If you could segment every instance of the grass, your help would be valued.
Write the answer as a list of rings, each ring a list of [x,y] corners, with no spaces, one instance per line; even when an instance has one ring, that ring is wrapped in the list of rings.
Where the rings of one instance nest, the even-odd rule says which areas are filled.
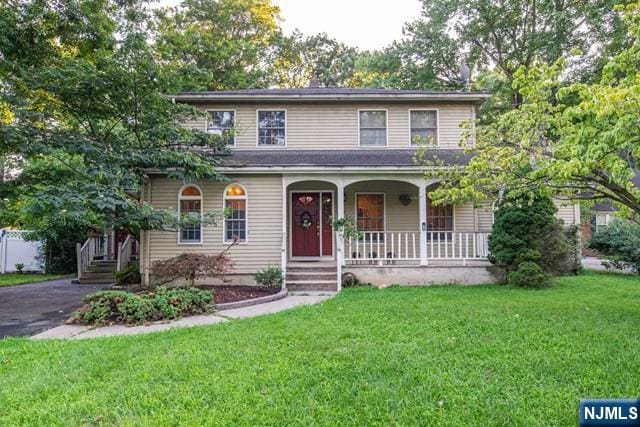
[[[637,397],[640,386],[640,279],[632,276],[589,273],[560,279],[554,289],[535,291],[496,286],[368,289],[347,290],[328,302],[269,316],[164,333],[68,342],[15,339],[0,341],[0,425],[348,425],[536,425],[576,426],[579,398]]]
[[[15,273],[6,273],[4,274],[0,274],[0,287],[14,286],[23,284],[40,282],[57,279],[67,277],[70,275],[51,274],[25,273],[21,274]]]

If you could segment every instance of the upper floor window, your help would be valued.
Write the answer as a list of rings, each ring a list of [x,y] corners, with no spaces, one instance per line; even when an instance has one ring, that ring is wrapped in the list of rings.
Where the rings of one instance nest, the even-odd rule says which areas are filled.
[[[202,226],[201,222],[202,214],[202,192],[196,185],[188,185],[181,190],[179,194],[179,214],[181,219],[187,219],[186,224],[182,225],[179,232],[179,243],[196,244],[202,243]]]
[[[410,113],[410,127],[411,145],[438,145],[438,114],[437,110],[412,110]]]
[[[235,146],[235,111],[209,111],[209,118],[207,124],[207,132],[220,136],[224,141],[226,146],[232,147]]]
[[[359,140],[361,146],[387,146],[387,112],[383,110],[361,110],[359,113]]]
[[[231,243],[235,241],[242,242],[247,241],[247,194],[245,188],[238,184],[231,184],[225,189],[224,198],[224,205],[226,212],[226,216],[224,222],[224,242]]]
[[[286,146],[286,110],[280,110],[270,111],[264,110],[258,110],[257,114],[258,122],[258,146],[264,145],[267,146]]]

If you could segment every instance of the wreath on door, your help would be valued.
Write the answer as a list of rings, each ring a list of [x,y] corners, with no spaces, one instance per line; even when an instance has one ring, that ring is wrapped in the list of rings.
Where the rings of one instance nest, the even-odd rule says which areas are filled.
[[[307,229],[311,227],[313,223],[312,220],[312,216],[308,211],[304,211],[299,217],[299,224],[302,228]]]

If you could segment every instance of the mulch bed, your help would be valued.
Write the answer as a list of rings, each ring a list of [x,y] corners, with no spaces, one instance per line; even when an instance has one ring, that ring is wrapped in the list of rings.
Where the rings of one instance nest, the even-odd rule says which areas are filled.
[[[214,285],[203,285],[198,287],[202,289],[211,290],[214,292],[214,302],[218,304],[241,301],[275,294],[279,292],[280,288],[271,288],[255,286]]]

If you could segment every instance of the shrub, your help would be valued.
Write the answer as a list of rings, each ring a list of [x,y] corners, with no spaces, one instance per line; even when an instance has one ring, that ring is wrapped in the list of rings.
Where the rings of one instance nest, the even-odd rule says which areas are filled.
[[[550,287],[552,283],[550,274],[544,272],[540,266],[534,262],[530,261],[525,261],[520,263],[515,271],[510,272],[507,276],[507,280],[508,284],[519,287],[528,288],[543,288]]]
[[[165,319],[175,319],[187,315],[210,313],[214,310],[212,292],[195,288],[173,288],[159,287],[155,291],[138,294],[121,291],[100,291],[86,296],[84,300],[85,305],[81,309],[74,313],[72,320],[76,323],[95,325],[116,324],[124,324],[133,325]]]
[[[162,283],[167,283],[172,282],[178,279],[184,279],[193,287],[196,280],[209,277],[222,277],[233,270],[233,263],[227,254],[228,248],[219,254],[209,255],[197,253],[184,253],[172,258],[155,262],[152,268],[153,275]]]
[[[578,271],[578,258],[577,227],[570,227],[565,229],[560,221],[556,219],[555,214],[557,210],[552,201],[549,197],[538,196],[531,199],[524,197],[513,200],[504,200],[499,206],[489,240],[490,262],[503,267],[509,272],[516,271],[522,262],[535,262],[546,273],[557,275]]]
[[[23,268],[24,270],[25,265],[21,263],[16,263],[14,266],[18,274],[23,274]]]
[[[141,277],[138,265],[133,264],[129,264],[122,270],[113,274],[118,284],[139,284],[141,281]]]
[[[613,262],[629,267],[635,272],[640,273],[640,225],[624,219],[615,219],[605,229],[594,234],[588,244],[589,248],[595,249],[600,251]]]
[[[284,276],[281,269],[278,267],[269,267],[265,269],[258,272],[254,275],[255,280],[259,285],[276,288],[281,287],[285,277]]]

